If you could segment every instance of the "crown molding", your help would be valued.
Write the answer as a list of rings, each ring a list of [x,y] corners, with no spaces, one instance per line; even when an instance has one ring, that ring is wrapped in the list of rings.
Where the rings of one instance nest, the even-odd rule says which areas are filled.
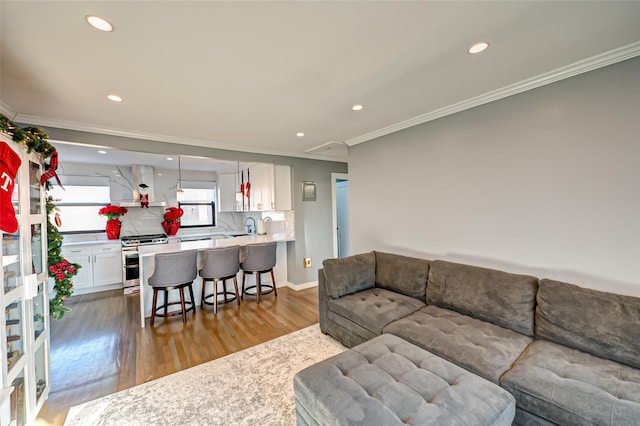
[[[58,128],[62,129],[114,136],[118,137],[157,141],[181,145],[188,145],[207,148],[242,152],[259,154],[327,161],[342,162],[347,162],[346,158],[315,154],[303,153],[296,151],[266,149],[252,146],[217,143],[213,141],[201,139],[169,136],[142,132],[137,132],[108,128],[69,121],[52,119],[31,115],[17,114],[13,120],[14,122],[25,123],[38,126]]]
[[[640,55],[640,41],[610,51],[531,78],[442,108],[412,118],[345,141],[348,146],[352,146],[402,130],[488,103],[511,96],[568,78],[635,57]]]
[[[0,101],[0,113],[4,114],[6,116],[11,120],[14,121],[17,114],[6,104],[1,100]]]
[[[329,146],[334,145],[343,146],[347,146],[344,142],[340,141],[330,141],[319,145],[315,146],[306,150],[305,152],[308,153],[319,150],[321,150]]]

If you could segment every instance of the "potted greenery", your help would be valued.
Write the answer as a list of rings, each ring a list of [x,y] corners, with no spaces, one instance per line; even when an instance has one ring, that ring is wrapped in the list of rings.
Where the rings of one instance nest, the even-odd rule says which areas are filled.
[[[127,213],[127,209],[123,207],[110,205],[104,207],[99,210],[99,214],[107,217],[106,231],[108,239],[118,239],[120,234],[121,224],[119,217]]]
[[[167,207],[164,216],[164,220],[162,223],[163,228],[168,235],[174,235],[177,233],[180,226],[181,218],[184,213],[183,209],[176,207]]]

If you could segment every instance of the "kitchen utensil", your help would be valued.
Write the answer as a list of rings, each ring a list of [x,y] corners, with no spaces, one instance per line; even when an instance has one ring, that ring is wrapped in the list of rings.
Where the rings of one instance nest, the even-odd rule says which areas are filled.
[[[244,175],[244,171],[242,171],[241,174],[241,180],[240,191],[242,194],[242,209],[244,212],[245,208],[245,204],[244,202],[245,194]]]
[[[250,186],[251,188],[250,179],[250,169],[248,169],[247,172],[247,181],[246,188],[247,206],[247,210],[250,210]]]

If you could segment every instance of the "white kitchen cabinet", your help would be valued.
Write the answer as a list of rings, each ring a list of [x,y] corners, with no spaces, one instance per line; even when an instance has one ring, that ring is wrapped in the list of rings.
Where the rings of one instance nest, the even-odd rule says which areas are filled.
[[[287,165],[275,165],[274,170],[274,204],[272,209],[281,211],[292,210],[291,181],[291,167]]]
[[[93,268],[94,280],[94,287],[108,285],[117,283],[121,284],[123,279],[121,247],[117,247],[117,251],[114,251],[110,248],[100,248],[94,250],[94,264]],[[106,250],[111,250],[108,252],[104,251]]]
[[[63,250],[62,255],[67,259],[69,263],[78,264],[81,266],[78,272],[73,278],[73,286],[74,292],[80,289],[94,286],[93,285],[93,263],[91,258],[92,254],[90,249],[86,250],[77,249],[75,250]]]
[[[43,170],[43,158],[37,153],[28,154],[25,148],[4,135],[0,135],[0,139],[19,155],[21,163],[15,178],[15,184],[11,199],[19,226],[17,231],[11,234],[0,231],[0,277],[2,284],[0,303],[4,308],[4,315],[0,315],[0,350],[1,354],[0,393],[5,400],[0,400],[0,405],[9,408],[2,415],[4,426],[7,419],[9,425],[20,426],[33,423],[49,394],[50,386],[49,353],[49,301],[46,287],[47,273],[46,209],[43,187],[38,183]]]
[[[218,199],[218,212],[229,212],[242,210],[237,205],[236,194],[238,193],[240,186],[237,180],[237,174],[233,173],[234,174],[219,174],[217,179]]]
[[[110,242],[108,243],[101,243],[80,245],[62,246],[62,255],[71,263],[76,263],[82,266],[78,273],[74,278],[74,294],[84,294],[96,291],[102,291],[122,287],[123,271],[121,248],[121,243]]]
[[[291,210],[291,167],[286,165],[276,165],[265,163],[256,163],[242,171],[245,178],[245,184],[250,181],[250,195],[248,203],[245,197],[245,204],[244,211],[258,211]],[[218,192],[218,212],[243,211],[242,202],[238,197],[241,182],[239,182],[237,173],[231,174],[219,174],[217,182]]]
[[[258,163],[248,168],[250,173],[249,172],[251,186],[250,197],[250,211],[267,211],[272,210],[274,171],[272,164]]]

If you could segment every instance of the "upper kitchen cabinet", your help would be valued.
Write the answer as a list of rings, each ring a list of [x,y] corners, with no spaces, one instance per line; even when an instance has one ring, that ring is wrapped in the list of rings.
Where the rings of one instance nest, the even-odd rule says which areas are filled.
[[[274,166],[270,164],[257,164],[247,169],[247,180],[250,184],[249,198],[249,210],[254,211],[258,211],[273,210],[273,198],[272,191],[274,179]]]
[[[241,172],[241,176],[245,179],[239,179],[237,173],[218,175],[218,204],[220,212],[237,211],[258,211],[291,210],[291,174],[290,166],[277,165],[262,163],[256,163]],[[246,189],[249,183],[249,197],[246,197]],[[245,190],[244,195],[240,190],[242,186]]]
[[[291,167],[287,165],[275,165],[274,170],[274,206],[273,210],[292,210],[292,200],[291,177]]]

